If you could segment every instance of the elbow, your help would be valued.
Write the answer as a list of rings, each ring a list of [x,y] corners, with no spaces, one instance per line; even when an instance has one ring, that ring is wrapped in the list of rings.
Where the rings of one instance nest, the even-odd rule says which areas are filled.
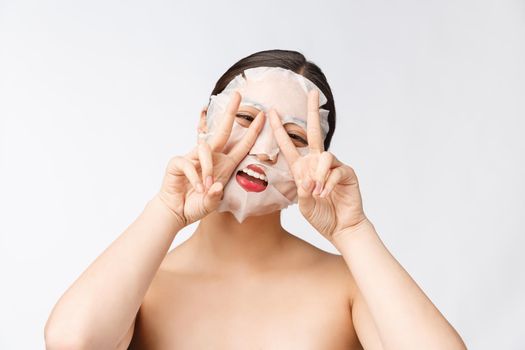
[[[45,333],[45,346],[46,350],[74,350],[87,349],[86,344],[79,338],[73,337],[70,335],[65,335],[62,333],[56,333],[53,331]]]
[[[50,324],[48,323],[45,327],[44,332],[45,350],[87,350],[110,349],[117,348],[112,342],[94,335],[94,333],[90,331],[86,331],[85,328],[77,328],[67,324],[63,325]]]
[[[89,347],[85,337],[83,337],[80,333],[73,330],[67,327],[62,327],[52,324],[48,322],[45,327],[44,332],[44,338],[46,350],[81,350],[88,349]]]

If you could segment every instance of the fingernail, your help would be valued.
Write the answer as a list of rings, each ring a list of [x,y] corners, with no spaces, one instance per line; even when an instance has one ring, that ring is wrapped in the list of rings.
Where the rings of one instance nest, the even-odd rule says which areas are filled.
[[[212,186],[213,182],[213,180],[212,176],[207,176],[205,180],[205,185],[207,190],[208,189]]]
[[[326,197],[328,193],[328,189],[326,188],[324,188],[320,195],[321,198],[325,198]]]

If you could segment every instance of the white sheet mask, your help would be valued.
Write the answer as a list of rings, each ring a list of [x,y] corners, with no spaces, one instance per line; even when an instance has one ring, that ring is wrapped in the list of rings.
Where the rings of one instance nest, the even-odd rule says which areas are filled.
[[[285,158],[281,154],[267,115],[264,125],[248,155],[243,159],[224,188],[224,195],[217,211],[221,212],[230,211],[240,223],[248,216],[264,215],[277,210],[283,209],[292,204],[297,202],[297,188]],[[306,131],[308,91],[315,89],[319,92],[320,106],[326,103],[326,97],[312,82],[303,76],[289,70],[278,67],[257,67],[244,70],[245,78],[240,74],[233,79],[220,94],[211,96],[211,100],[207,111],[207,128],[206,139],[212,136],[223,117],[233,92],[238,91],[241,95],[240,109],[244,106],[249,106],[268,112],[271,108],[275,108],[283,123],[295,123]],[[243,138],[248,129],[235,121],[233,125],[231,134],[225,146],[225,151],[229,151],[233,146]],[[329,111],[319,108],[320,120],[323,137],[327,134],[329,128],[327,118]],[[247,184],[246,175],[242,174],[243,170],[252,176],[262,178],[258,186],[251,182]],[[266,155],[272,162],[260,161],[256,155]],[[308,152],[308,147],[298,147],[299,154],[303,155]],[[261,184],[264,180],[268,181],[266,187]],[[256,170],[247,170],[248,165]],[[263,170],[264,176],[257,174]]]

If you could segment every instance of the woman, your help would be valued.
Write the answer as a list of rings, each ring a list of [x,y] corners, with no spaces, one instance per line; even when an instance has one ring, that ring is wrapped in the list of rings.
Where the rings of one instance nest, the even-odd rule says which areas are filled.
[[[363,210],[357,178],[352,168],[327,151],[335,126],[335,108],[330,88],[321,70],[296,51],[270,50],[256,53],[237,62],[217,81],[209,107],[203,109],[199,123],[199,143],[189,154],[170,159],[160,191],[149,201],[141,214],[84,272],[63,295],[54,308],[46,325],[45,336],[47,348],[139,349],[466,349],[457,333],[385,247]],[[338,249],[341,255],[330,254],[313,246],[284,230],[280,221],[280,210],[296,200],[306,220]],[[175,236],[184,226],[199,220],[199,226],[190,238],[166,254]]]

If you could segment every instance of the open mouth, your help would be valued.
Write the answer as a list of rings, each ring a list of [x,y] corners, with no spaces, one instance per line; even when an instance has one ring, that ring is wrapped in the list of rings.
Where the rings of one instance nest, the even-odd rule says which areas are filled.
[[[253,164],[251,164],[243,169],[238,171],[236,175],[236,179],[240,186],[248,192],[261,192],[265,190],[268,184],[266,175],[264,171],[259,167]]]

